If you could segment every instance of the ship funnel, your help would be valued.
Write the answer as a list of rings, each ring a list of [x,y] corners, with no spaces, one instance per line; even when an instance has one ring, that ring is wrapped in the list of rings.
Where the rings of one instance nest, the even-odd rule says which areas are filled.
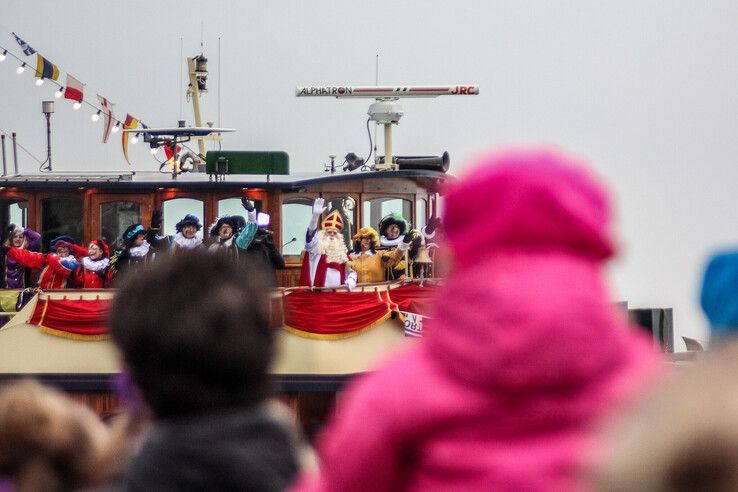
[[[450,157],[448,152],[444,152],[441,156],[395,156],[393,162],[398,166],[400,170],[407,169],[416,169],[437,171],[445,173],[448,172],[450,165]],[[384,164],[384,158],[380,157],[379,162]]]

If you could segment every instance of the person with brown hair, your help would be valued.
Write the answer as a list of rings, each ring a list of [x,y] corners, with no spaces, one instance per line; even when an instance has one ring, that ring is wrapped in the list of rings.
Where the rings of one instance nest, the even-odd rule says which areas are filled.
[[[114,342],[120,350],[130,381],[153,416],[152,426],[138,453],[129,462],[122,480],[125,490],[225,490],[280,491],[290,484],[298,469],[293,439],[285,426],[273,418],[268,404],[271,388],[267,370],[274,353],[274,333],[270,325],[270,278],[260,265],[246,258],[235,263],[226,255],[212,254],[203,248],[198,251],[185,251],[158,259],[136,275],[123,277],[110,313],[110,331]],[[173,302],[182,292],[198,293],[186,302]]]
[[[738,381],[735,376],[738,371],[738,340],[723,341],[686,367],[682,367],[673,377],[632,411],[621,417],[607,429],[605,440],[606,445],[595,481],[595,489],[604,492],[702,492],[725,492],[738,490]]]
[[[42,386],[34,381],[28,380],[13,384],[0,390],[0,474],[16,492],[54,492],[71,491],[101,484],[115,471],[107,468],[106,451],[113,437],[111,432],[88,407],[74,401],[56,390]]]
[[[710,325],[712,339],[709,351],[698,352],[699,358],[685,366],[639,406],[613,423],[606,431],[607,452],[603,457],[596,483],[598,489],[606,492],[647,491],[661,492],[674,491],[706,491],[717,492],[738,490],[738,380],[735,375],[738,371],[738,250],[719,251],[711,256],[705,269],[700,294],[701,307]]]

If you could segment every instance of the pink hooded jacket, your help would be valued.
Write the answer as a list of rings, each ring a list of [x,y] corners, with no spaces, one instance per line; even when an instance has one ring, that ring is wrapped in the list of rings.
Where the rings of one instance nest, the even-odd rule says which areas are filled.
[[[333,491],[436,490],[554,491],[587,489],[582,471],[593,464],[595,427],[604,417],[636,397],[658,371],[657,357],[646,340],[630,328],[614,306],[602,281],[602,262],[613,254],[607,198],[599,185],[572,159],[545,148],[508,152],[483,158],[479,166],[451,189],[446,199],[445,227],[456,265],[447,282],[425,339],[391,356],[378,371],[359,377],[348,390],[318,448],[322,463],[320,477],[303,477],[296,489]]]

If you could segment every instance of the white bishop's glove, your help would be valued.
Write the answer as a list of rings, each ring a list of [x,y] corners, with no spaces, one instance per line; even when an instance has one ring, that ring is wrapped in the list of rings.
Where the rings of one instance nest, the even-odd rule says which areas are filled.
[[[313,231],[317,229],[318,221],[322,214],[326,209],[324,206],[324,198],[316,198],[313,205],[312,212],[312,217],[309,226],[309,230]]]
[[[356,271],[351,270],[347,276],[346,280],[346,284],[348,288],[349,292],[356,288],[357,282],[357,275]]]

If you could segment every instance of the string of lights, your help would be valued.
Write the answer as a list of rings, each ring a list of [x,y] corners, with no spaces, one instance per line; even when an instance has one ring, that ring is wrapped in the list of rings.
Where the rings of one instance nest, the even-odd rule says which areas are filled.
[[[0,63],[3,63],[9,57],[11,57],[21,64],[16,68],[16,74],[21,75],[25,72],[27,67],[31,68],[35,75],[35,69],[27,62],[2,45],[0,45]],[[95,122],[99,120],[104,110],[103,108],[84,99],[80,101],[76,101],[72,104],[73,110],[78,110],[84,105],[92,109],[91,121]],[[64,94],[65,86],[56,80],[42,77],[36,79],[36,86],[42,86],[46,80],[57,86],[54,97],[59,100]],[[111,111],[110,116],[114,125],[111,129],[112,134],[119,132],[124,122],[117,118]],[[135,133],[129,141],[134,144],[139,141],[139,133]],[[139,122],[142,128],[140,133],[145,133],[144,129],[147,125],[139,118]],[[152,149],[152,154],[156,154],[158,149]]]

